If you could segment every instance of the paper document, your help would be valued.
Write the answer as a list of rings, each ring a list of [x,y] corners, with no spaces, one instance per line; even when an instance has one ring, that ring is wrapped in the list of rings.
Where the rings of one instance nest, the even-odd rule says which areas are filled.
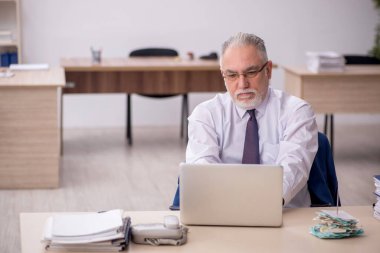
[[[374,206],[374,217],[379,220],[380,220],[380,175],[374,175],[373,178],[374,179],[375,191],[374,193],[376,197],[376,202]]]
[[[47,70],[49,69],[49,65],[47,64],[11,64],[9,68],[12,70]]]
[[[306,52],[307,61],[306,63],[308,70],[315,73],[322,72],[340,72],[344,71],[345,63],[345,61],[344,56],[335,52],[328,51],[326,52]]]
[[[123,211],[119,209],[98,213],[61,214],[50,216],[46,221],[42,240],[41,241],[44,245],[46,251],[89,252],[100,252],[121,251],[125,249],[129,242],[131,221],[130,217],[123,217]]]
[[[92,235],[116,230],[123,226],[122,215],[122,210],[118,209],[106,212],[100,213],[72,214],[58,215],[53,216],[52,227],[52,236],[64,236],[71,237],[88,235]]]
[[[323,213],[327,214],[332,217],[335,218],[339,218],[347,221],[351,220],[355,220],[357,219],[348,213],[342,210],[339,210],[338,213],[334,210],[322,210]]]

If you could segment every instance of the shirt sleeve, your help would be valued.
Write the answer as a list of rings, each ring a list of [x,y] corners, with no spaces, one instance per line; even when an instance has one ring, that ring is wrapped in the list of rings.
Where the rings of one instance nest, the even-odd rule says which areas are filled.
[[[283,126],[284,128],[283,137],[280,141],[279,151],[276,163],[282,165],[284,170],[283,195],[286,206],[291,200],[307,183],[311,167],[318,148],[318,129],[315,118],[315,115],[310,105],[303,103],[291,111],[291,112]]]
[[[218,137],[216,132],[215,123],[211,113],[207,108],[202,106],[197,106],[189,118],[189,123],[188,130],[189,138],[187,147],[186,152],[186,163],[221,163],[219,146],[218,143]]]

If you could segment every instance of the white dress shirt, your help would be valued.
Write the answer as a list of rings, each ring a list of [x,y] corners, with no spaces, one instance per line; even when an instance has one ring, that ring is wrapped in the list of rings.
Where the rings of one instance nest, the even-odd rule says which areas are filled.
[[[279,90],[268,88],[268,93],[261,105],[256,108],[255,113],[258,124],[260,157],[260,164],[277,164],[282,165],[284,170],[283,195],[286,207],[303,207],[310,206],[310,197],[307,187],[307,182],[311,166],[318,148],[318,141],[317,137],[318,131],[314,113],[310,105],[301,99],[287,94]],[[189,140],[186,152],[186,163],[242,163],[242,158],[244,146],[246,127],[249,115],[245,110],[235,105],[228,93],[216,95],[213,99],[203,102],[196,107],[189,118]]]

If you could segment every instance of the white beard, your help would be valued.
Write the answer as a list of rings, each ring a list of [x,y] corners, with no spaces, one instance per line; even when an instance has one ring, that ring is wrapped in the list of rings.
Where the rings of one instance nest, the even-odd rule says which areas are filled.
[[[239,107],[245,110],[251,110],[257,108],[262,102],[264,98],[263,95],[258,90],[254,89],[244,89],[242,90],[238,90],[231,96],[234,103]],[[251,92],[255,94],[253,99],[251,99],[247,101],[242,101],[238,99],[238,95],[242,94],[243,93],[248,93],[246,92]]]

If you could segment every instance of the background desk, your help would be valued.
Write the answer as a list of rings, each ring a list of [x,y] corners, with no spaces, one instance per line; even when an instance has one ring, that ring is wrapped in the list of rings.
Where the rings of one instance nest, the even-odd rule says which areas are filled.
[[[62,93],[133,93],[156,95],[167,94],[183,94],[191,92],[225,92],[225,88],[218,61],[212,60],[196,60],[188,61],[178,58],[168,57],[142,57],[144,58],[132,57],[134,58],[103,59],[100,64],[93,64],[90,58],[69,58],[61,60],[61,64],[65,70],[67,84]],[[63,118],[61,109],[61,141],[62,139],[62,130]],[[130,100],[128,100],[128,108],[130,105]]]
[[[291,209],[284,211],[284,222],[283,227],[279,228],[226,227],[194,226],[189,226],[188,243],[180,247],[168,246],[163,246],[157,247],[133,244],[130,245],[127,252],[293,252],[342,252],[346,253],[357,252],[366,252],[370,253],[379,252],[380,222],[373,217],[373,211],[372,207],[343,207],[342,209],[349,212],[360,220],[365,232],[363,236],[355,238],[336,240],[325,240],[319,239],[309,234],[309,228],[316,223],[312,219],[316,216],[315,212],[321,208],[313,208]],[[21,213],[20,216],[22,253],[39,253],[44,252],[43,246],[40,241],[44,223],[46,219],[52,213]],[[179,212],[126,212],[132,219],[132,224],[155,222],[162,222],[164,215],[173,214],[179,215]]]
[[[311,104],[315,112],[327,114],[340,113],[380,113],[380,66],[347,66],[345,71],[340,73],[313,73],[309,71],[304,67],[290,67],[284,66],[285,72],[285,90],[291,94],[302,98]]]
[[[63,69],[59,68],[54,68],[49,70],[27,71],[14,71],[14,76],[10,78],[0,78],[0,188],[43,188],[58,187],[59,181],[59,150],[60,142],[59,138],[58,95],[58,88],[63,86],[65,81]]]
[[[225,91],[224,81],[221,75],[218,61],[208,60],[199,60],[187,61],[176,58],[161,58],[150,57],[139,58],[127,58],[103,59],[100,64],[93,64],[89,58],[67,58],[61,59],[61,66],[65,69],[66,83],[75,83],[74,87],[65,87],[62,93],[115,93],[119,92],[128,93],[153,94],[157,95],[162,94],[178,94],[192,92],[214,92]]]
[[[331,114],[330,139],[331,144],[333,145],[333,119],[332,114],[339,113],[380,113],[380,66],[361,65],[363,66],[347,66],[345,72],[331,73],[313,73],[307,70],[306,67],[292,67],[284,66],[285,74],[285,90],[289,93],[305,100],[311,104],[316,113]],[[325,125],[325,133],[328,130]]]

